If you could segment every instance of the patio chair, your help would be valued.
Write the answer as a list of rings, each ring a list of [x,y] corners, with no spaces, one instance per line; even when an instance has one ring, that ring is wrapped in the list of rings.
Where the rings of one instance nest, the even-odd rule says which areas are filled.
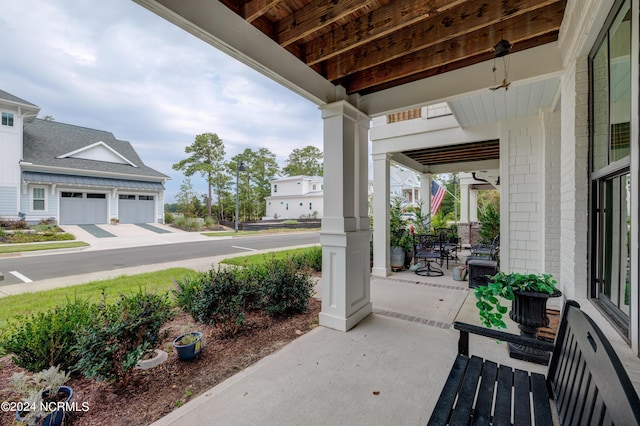
[[[427,276],[443,276],[444,274],[442,270],[432,266],[432,262],[440,262],[440,266],[442,266],[442,248],[439,236],[437,235],[432,235],[423,234],[414,236],[414,261],[417,265],[418,262],[422,262],[426,265],[415,270],[416,275]]]
[[[471,246],[470,251],[470,258],[496,261],[499,253],[500,243],[500,238],[499,233],[493,240],[491,245],[479,244]]]
[[[458,261],[458,252],[460,249],[460,239],[457,234],[453,229],[449,228],[437,228],[436,233],[440,239],[442,250],[442,256],[443,260],[446,260],[446,266],[449,270],[449,260]]]

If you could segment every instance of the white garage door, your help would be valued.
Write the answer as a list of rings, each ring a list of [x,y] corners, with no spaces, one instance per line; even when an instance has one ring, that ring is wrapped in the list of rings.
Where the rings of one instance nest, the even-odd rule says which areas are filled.
[[[70,225],[93,224],[107,224],[107,203],[106,194],[102,193],[64,192],[62,191],[60,201],[60,223]]]
[[[118,216],[121,223],[154,223],[154,210],[155,206],[154,201],[154,196],[144,195],[120,194],[118,204]]]

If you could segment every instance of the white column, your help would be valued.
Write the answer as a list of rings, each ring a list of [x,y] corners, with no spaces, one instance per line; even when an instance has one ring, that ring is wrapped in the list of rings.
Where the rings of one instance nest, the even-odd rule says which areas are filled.
[[[469,210],[470,206],[469,193],[469,184],[460,184],[460,223],[469,223]]]
[[[391,271],[390,266],[390,248],[389,221],[388,221],[390,206],[390,164],[391,154],[385,153],[381,153],[372,155],[373,162],[374,208],[373,214],[374,218],[373,222],[374,226],[373,240],[374,244],[373,250],[374,260],[372,271],[372,275],[384,277],[389,275]]]
[[[423,209],[422,214],[430,214],[431,210],[431,195],[432,175],[427,173],[428,174],[420,174],[420,183],[421,181],[420,190],[420,197],[424,202],[422,208]]]
[[[468,207],[469,211],[469,222],[478,222],[478,205],[477,200],[478,190],[470,190],[468,195],[469,195]]]
[[[320,239],[323,249],[322,306],[320,316],[320,325],[346,332],[372,312],[370,298],[370,250],[369,246],[371,235],[367,211],[367,167],[368,133],[370,118],[346,101],[339,101],[322,107],[322,116],[324,123],[324,150],[325,154],[324,167],[324,210]]]

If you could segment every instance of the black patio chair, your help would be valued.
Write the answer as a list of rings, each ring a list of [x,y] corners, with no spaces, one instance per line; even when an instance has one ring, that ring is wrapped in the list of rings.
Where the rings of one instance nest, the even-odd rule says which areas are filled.
[[[442,266],[442,250],[441,241],[438,235],[432,235],[422,234],[420,235],[414,235],[414,261],[416,264],[421,261],[426,265],[422,267],[418,267],[415,271],[416,275],[427,276],[440,276],[444,275],[442,270],[432,266],[432,262],[440,262],[440,266]]]

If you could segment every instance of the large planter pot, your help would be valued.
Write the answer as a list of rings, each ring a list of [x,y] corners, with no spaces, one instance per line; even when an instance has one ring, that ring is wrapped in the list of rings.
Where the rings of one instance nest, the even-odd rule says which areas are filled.
[[[549,326],[549,321],[546,311],[547,300],[551,297],[558,297],[562,294],[559,290],[552,294],[535,292],[518,291],[514,291],[514,298],[509,316],[513,321],[519,324],[520,334],[531,338],[537,338],[538,328]],[[540,350],[521,345],[509,343],[510,356],[513,358],[541,364],[547,365],[549,360],[549,353],[545,351]]]
[[[173,340],[173,347],[175,348],[178,355],[181,360],[190,360],[194,358],[201,352],[202,346],[202,332],[192,332],[180,336]],[[192,336],[196,339],[193,342],[185,344],[181,341],[187,336]]]
[[[390,266],[393,271],[397,271],[402,270],[405,264],[405,252],[403,247],[395,246],[390,248]]]
[[[44,418],[40,417],[37,418],[34,423],[30,423],[30,425],[49,426],[58,426],[62,425],[66,414],[63,408],[50,411]],[[64,395],[62,397],[54,400],[48,397],[48,391],[43,392],[42,396],[44,404],[49,404],[56,405],[61,402],[66,403],[70,401],[73,396],[73,391],[71,387],[65,386],[61,386],[59,389],[59,393]],[[26,414],[25,412],[16,412],[16,420],[22,422],[26,422],[25,418]]]

